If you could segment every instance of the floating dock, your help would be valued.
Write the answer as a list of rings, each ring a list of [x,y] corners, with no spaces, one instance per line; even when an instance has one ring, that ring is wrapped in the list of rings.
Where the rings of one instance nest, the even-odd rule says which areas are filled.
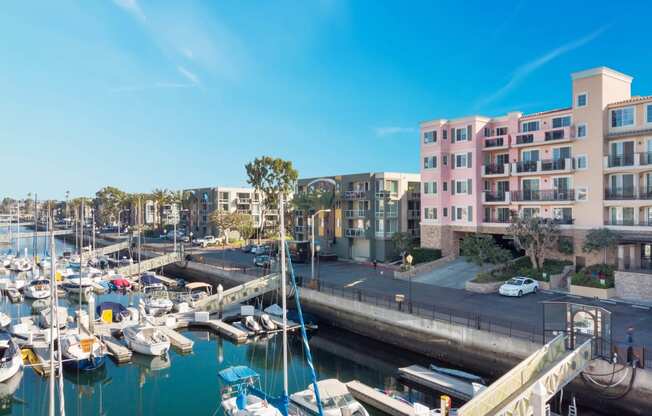
[[[477,392],[473,385],[480,386],[482,385],[461,380],[457,378],[436,372],[418,365],[413,365],[408,367],[399,368],[399,375],[405,379],[417,384],[428,388],[432,390],[444,393],[455,398],[467,401],[472,399]]]
[[[249,333],[241,330],[234,326],[224,322],[221,320],[217,320],[213,320],[203,321],[192,321],[187,324],[191,327],[205,327],[210,329],[220,334],[225,336],[238,343],[245,343],[249,336]]]
[[[182,353],[188,353],[192,352],[194,342],[173,329],[163,326],[157,328],[169,337],[172,346],[176,349]]]
[[[356,399],[381,411],[392,416],[416,416],[415,407],[387,395],[379,391],[356,380],[346,383],[347,388]]]
[[[106,346],[109,353],[118,364],[126,363],[131,361],[133,355],[132,351],[128,348],[120,341],[114,337],[110,336],[111,337],[104,337],[102,340]]]

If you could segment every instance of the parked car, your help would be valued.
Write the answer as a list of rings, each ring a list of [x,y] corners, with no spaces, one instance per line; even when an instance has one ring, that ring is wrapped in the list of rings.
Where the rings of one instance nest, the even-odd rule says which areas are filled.
[[[537,281],[533,279],[525,277],[514,277],[509,280],[499,287],[499,294],[506,296],[516,296],[520,297],[525,294],[530,293],[536,293],[539,285]]]
[[[241,250],[245,253],[251,253],[254,246],[250,244],[246,244],[248,245],[244,245]]]
[[[259,246],[254,246],[251,251],[254,255],[267,255],[271,254],[271,247],[266,245],[257,245]]]
[[[273,257],[269,255],[265,254],[261,255],[256,255],[254,258],[253,262],[255,266],[262,267],[270,268],[276,263],[276,259]]]
[[[209,235],[202,238],[196,239],[194,244],[203,247],[207,247],[207,246],[216,244],[219,240],[214,237],[215,236]]]

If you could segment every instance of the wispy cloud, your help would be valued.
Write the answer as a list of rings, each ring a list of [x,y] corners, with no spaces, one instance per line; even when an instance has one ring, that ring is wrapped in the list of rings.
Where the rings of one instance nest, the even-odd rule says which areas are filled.
[[[198,85],[200,84],[200,80],[198,76],[189,70],[185,68],[182,66],[178,66],[177,69],[181,75],[185,77],[188,81],[193,84]]]
[[[140,20],[143,21],[147,20],[145,15],[142,10],[137,0],[113,0],[116,5],[117,5],[126,11]]]
[[[481,99],[476,103],[476,107],[481,107],[491,103],[501,98],[523,81],[528,75],[552,60],[562,55],[587,44],[595,39],[608,29],[609,25],[605,25],[585,36],[560,46],[548,52],[534,60],[516,68],[508,82],[495,92],[488,96]]]
[[[387,136],[400,134],[411,133],[415,132],[415,129],[411,127],[387,126],[382,127],[377,127],[374,129],[377,136],[379,137],[383,137]]]

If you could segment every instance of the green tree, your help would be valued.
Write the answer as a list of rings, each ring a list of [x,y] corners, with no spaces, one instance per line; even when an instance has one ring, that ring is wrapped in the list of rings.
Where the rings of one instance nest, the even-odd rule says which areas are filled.
[[[298,173],[294,168],[291,161],[286,161],[282,159],[265,156],[256,159],[245,165],[246,172],[248,177],[248,182],[254,189],[262,195],[260,218],[260,234],[264,233],[267,224],[266,217],[269,212],[278,208],[279,198],[282,194],[286,200],[294,188],[298,177]],[[286,214],[279,212],[279,216]]]
[[[529,257],[533,266],[536,270],[540,270],[543,265],[543,261],[549,251],[556,249],[559,235],[559,231],[557,223],[553,219],[547,218],[541,218],[537,216],[527,217],[513,216],[508,231],[513,237],[517,247],[524,250]]]
[[[96,192],[96,201],[99,208],[97,214],[98,222],[102,224],[107,224],[113,222],[117,222],[117,218],[121,209],[122,200],[123,200],[126,193],[117,188],[112,186],[107,186]]]
[[[246,214],[242,213],[243,214],[237,214],[240,216],[236,222],[234,227],[240,234],[241,238],[248,240],[254,235],[255,229],[253,218],[250,214]]]
[[[405,255],[412,247],[414,239],[410,233],[406,232],[397,232],[392,235],[391,240],[394,246],[401,256],[402,265],[405,260]]]
[[[603,263],[607,263],[607,255],[608,249],[616,246],[619,240],[619,235],[615,232],[607,228],[600,228],[598,229],[590,229],[586,236],[583,245],[583,252],[589,253],[594,251],[603,250]]]
[[[460,247],[461,251],[468,261],[472,262],[480,266],[486,263],[497,264],[505,262],[509,260],[511,256],[509,251],[499,246],[491,235],[481,234],[470,234],[463,238]]]
[[[241,213],[215,210],[210,216],[211,223],[219,230],[220,234],[224,236],[226,245],[229,243],[229,235],[232,230],[236,230],[240,232],[241,229],[246,229],[248,223],[249,224],[254,225],[250,215]]]
[[[169,204],[172,198],[170,190],[157,188],[152,191],[151,196],[152,199],[155,203],[158,210],[158,227],[161,232],[163,228],[163,209],[164,205]]]

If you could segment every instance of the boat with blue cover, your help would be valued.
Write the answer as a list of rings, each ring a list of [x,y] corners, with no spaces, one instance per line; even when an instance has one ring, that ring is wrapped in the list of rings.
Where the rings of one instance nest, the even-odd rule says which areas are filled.
[[[231,416],[283,416],[279,410],[276,401],[280,399],[270,397],[265,394],[261,388],[260,383],[260,377],[258,373],[252,369],[246,366],[233,366],[220,371],[218,376],[224,385],[221,393],[222,407],[226,415]]]

